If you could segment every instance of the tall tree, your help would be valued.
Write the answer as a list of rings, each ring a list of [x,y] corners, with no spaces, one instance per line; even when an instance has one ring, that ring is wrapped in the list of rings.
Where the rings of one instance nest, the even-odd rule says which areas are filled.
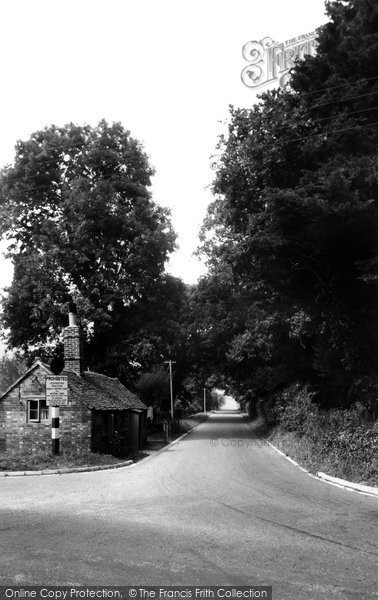
[[[253,309],[247,312],[244,328],[228,342],[228,364],[239,386],[255,385],[259,392],[290,383],[295,378],[309,379],[318,387],[323,402],[344,403],[352,386],[362,376],[376,372],[378,346],[374,326],[377,322],[377,290],[375,286],[377,259],[377,198],[378,186],[376,149],[378,140],[377,115],[378,6],[371,0],[349,0],[326,3],[330,22],[318,31],[319,48],[316,57],[308,57],[294,68],[290,88],[263,94],[260,103],[249,110],[232,109],[228,134],[220,142],[221,153],[216,170],[214,189],[217,196],[210,209],[204,226],[202,248],[213,272],[231,270],[234,290],[242,290]]]
[[[28,351],[31,345],[43,347],[56,342],[66,319],[67,303],[73,298],[78,304],[88,341],[92,343],[93,357],[101,355],[100,344],[113,339],[113,349],[122,338],[126,327],[128,334],[133,325],[125,325],[127,316],[134,307],[148,301],[162,281],[165,261],[174,248],[175,237],[170,224],[168,211],[154,204],[148,189],[153,171],[142,147],[120,123],[108,124],[102,120],[97,127],[69,125],[60,128],[52,126],[33,134],[29,140],[17,142],[14,164],[3,169],[0,176],[0,233],[10,241],[9,254],[14,264],[14,279],[3,302],[3,325],[9,329],[8,345]]]

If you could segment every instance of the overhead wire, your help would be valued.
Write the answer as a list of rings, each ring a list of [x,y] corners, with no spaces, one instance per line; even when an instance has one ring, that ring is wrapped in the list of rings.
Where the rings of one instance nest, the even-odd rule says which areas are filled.
[[[372,111],[378,109],[378,105],[372,107],[356,111],[348,112],[342,116],[349,117],[353,115]],[[335,115],[333,115],[328,117],[324,117],[316,119],[313,119],[313,122],[320,122],[331,119],[335,119],[339,117],[341,115],[339,114]]]
[[[355,115],[373,111],[374,110],[378,110],[378,105],[368,108],[350,112],[344,113],[335,114],[328,117],[318,118],[314,119],[308,116],[308,120],[310,125],[315,125],[324,121],[335,120],[339,119],[340,117],[344,118],[348,118]],[[289,125],[283,125],[280,127],[278,127],[279,132],[284,132],[290,129],[292,127]],[[323,133],[327,133],[325,130]],[[363,125],[365,124],[360,124]]]
[[[376,95],[378,94],[378,90],[373,92],[369,92],[365,94],[361,94],[347,98],[345,98],[338,100],[333,100],[332,102],[328,102],[326,103],[313,105],[312,107],[307,107],[311,110],[315,108],[320,108],[324,106],[333,105],[334,103],[347,102],[347,101],[372,95]]]
[[[301,96],[314,95],[312,94],[320,93],[326,91],[343,88],[344,87],[357,84],[363,82],[371,81],[375,79],[378,79],[378,75],[367,78],[361,78],[357,80],[353,81],[349,81],[343,84],[338,85],[334,86],[330,86],[309,92],[298,92],[297,94]]]
[[[325,136],[325,137],[331,134],[344,132],[349,131],[351,131],[363,128],[377,126],[378,122],[373,122],[375,123],[368,123],[363,125],[340,129],[336,130],[326,131],[308,136],[301,137],[297,138],[292,138],[288,140],[286,140],[287,142],[307,140],[312,138],[321,136]]]

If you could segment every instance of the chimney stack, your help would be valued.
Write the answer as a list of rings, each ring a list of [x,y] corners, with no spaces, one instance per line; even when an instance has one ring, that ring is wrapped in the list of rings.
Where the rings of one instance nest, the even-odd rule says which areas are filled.
[[[67,371],[74,372],[80,376],[82,373],[82,349],[80,329],[77,323],[76,305],[71,302],[69,309],[69,324],[64,331],[64,370]]]

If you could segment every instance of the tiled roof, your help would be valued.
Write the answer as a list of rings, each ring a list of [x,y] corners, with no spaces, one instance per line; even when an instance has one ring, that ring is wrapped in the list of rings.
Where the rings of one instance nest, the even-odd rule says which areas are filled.
[[[101,374],[90,372],[85,372],[80,376],[73,372],[63,371],[62,375],[67,375],[68,379],[69,393],[72,394],[73,398],[91,409],[104,410],[114,410],[137,409],[142,410],[147,408],[141,400],[121,383],[118,379],[109,377]]]

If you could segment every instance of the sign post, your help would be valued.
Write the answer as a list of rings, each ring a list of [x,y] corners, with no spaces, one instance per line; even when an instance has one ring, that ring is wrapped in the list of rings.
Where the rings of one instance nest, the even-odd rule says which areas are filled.
[[[60,445],[60,435],[59,426],[60,422],[59,415],[59,406],[53,406],[51,414],[52,414],[52,427],[51,431],[52,437],[52,455],[59,455]]]
[[[67,376],[46,376],[46,403],[51,406],[51,419],[52,455],[58,455],[60,450],[60,412],[59,407],[68,405],[68,380]]]

